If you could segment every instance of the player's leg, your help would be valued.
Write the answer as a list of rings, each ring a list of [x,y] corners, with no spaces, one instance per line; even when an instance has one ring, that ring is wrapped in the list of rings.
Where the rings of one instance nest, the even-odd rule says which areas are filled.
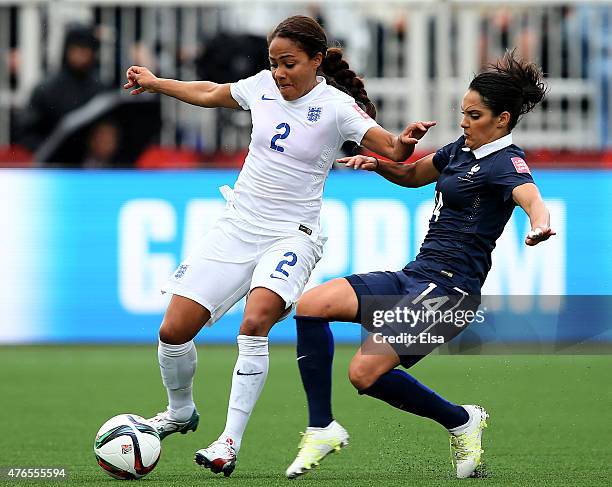
[[[206,448],[196,451],[195,462],[217,474],[223,472],[225,476],[229,476],[235,468],[237,456],[240,450],[243,435],[250,417],[266,381],[269,367],[268,336],[269,330],[285,314],[285,301],[271,290],[261,287],[252,290],[247,301],[238,339],[238,357],[234,368],[225,428],[219,438]]]
[[[155,416],[153,420],[162,438],[172,433],[195,431],[199,417],[193,400],[192,384],[197,362],[197,354],[193,340],[203,326],[210,326],[247,292],[254,264],[249,261],[250,245],[244,243],[244,233],[231,222],[221,219],[213,229],[203,238],[195,252],[186,259],[164,285],[164,291],[173,294],[160,329],[158,355],[162,379],[168,393],[169,405],[167,410]],[[236,255],[240,255],[240,261],[234,262]]]
[[[450,402],[428,388],[406,372],[396,369],[400,364],[407,368],[411,367],[438,346],[438,342],[425,341],[426,345],[414,344],[407,345],[394,342],[385,343],[371,335],[362,345],[352,360],[349,370],[349,378],[359,392],[384,401],[393,406],[413,414],[429,418],[444,426],[450,433],[451,446],[457,468],[457,476],[461,478],[471,476],[480,463],[482,430],[486,425],[487,413],[479,406],[463,406]],[[478,296],[469,296],[458,288],[440,283],[432,283],[419,277],[403,274],[400,277],[407,294],[400,302],[402,307],[409,307],[414,313],[425,310],[426,302],[445,313],[459,312],[462,317],[466,310],[475,310],[479,301]],[[451,339],[465,329],[431,315],[432,319],[418,320],[409,325],[410,334],[414,337],[425,335]],[[404,323],[396,323],[389,329],[393,334],[403,330],[397,326],[409,326]],[[415,303],[424,308],[415,308]]]
[[[337,451],[348,444],[349,436],[346,430],[333,418],[331,400],[334,347],[333,336],[329,327],[329,321],[354,321],[358,313],[358,301],[355,291],[346,279],[338,278],[309,290],[299,299],[295,316],[297,328],[297,362],[307,399],[309,415],[308,426],[299,447],[298,455],[286,471],[287,478],[295,478],[308,472],[333,451]]]
[[[396,368],[400,363],[400,358],[388,344],[376,345],[380,350],[373,352],[371,343],[365,343],[354,356],[349,368],[349,378],[360,394],[364,394],[376,398],[404,411],[431,419],[442,425],[449,431],[451,447],[458,478],[465,478],[473,475],[476,469],[480,465],[482,452],[481,441],[482,431],[486,426],[487,412],[479,406],[455,404],[445,399],[405,372]],[[405,358],[402,363],[407,365]],[[369,351],[364,353],[364,348]]]
[[[353,289],[346,279],[338,278],[311,289],[305,293],[298,302],[295,316],[297,329],[297,362],[308,403],[309,417],[308,427],[325,428],[333,421],[331,405],[331,386],[332,366],[334,351],[334,341],[329,325],[330,321],[354,321],[358,311],[358,305],[357,298]]]
[[[165,314],[159,333],[158,356],[162,381],[167,392],[168,400],[168,408],[151,419],[162,439],[170,434],[178,432],[184,433],[197,430],[199,418],[193,399],[192,385],[197,363],[197,354],[193,339],[204,325],[210,318],[210,311],[193,300],[177,295],[173,295]]]
[[[196,462],[216,473],[222,472],[227,476],[233,471],[246,426],[267,378],[268,368],[268,334],[273,325],[288,313],[299,296],[321,254],[321,245],[312,241],[305,237],[288,237],[283,239],[276,239],[262,255],[254,271],[249,294],[237,340],[239,352],[233,374],[225,429],[217,441],[213,442],[209,447],[196,452]]]
[[[381,400],[395,407],[413,414],[429,418],[439,423],[449,430],[464,424],[468,421],[469,416],[466,410],[462,407],[446,400],[405,372],[396,368],[400,363],[400,358],[394,349],[386,343],[373,343],[373,338],[369,337],[355,354],[349,366],[349,379],[360,394],[364,394]]]

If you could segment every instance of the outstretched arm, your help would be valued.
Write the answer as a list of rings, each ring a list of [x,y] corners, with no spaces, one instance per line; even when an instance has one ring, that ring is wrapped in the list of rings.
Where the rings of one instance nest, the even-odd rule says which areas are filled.
[[[440,174],[433,164],[433,153],[420,159],[414,163],[401,163],[397,162],[380,160],[374,157],[361,155],[339,159],[338,162],[344,163],[349,167],[376,172],[388,180],[398,185],[406,187],[421,187],[437,180]]]
[[[531,246],[537,245],[540,242],[547,240],[551,236],[557,234],[550,227],[550,215],[536,185],[532,183],[525,183],[515,188],[512,192],[513,199],[527,214],[530,220],[531,230],[526,237],[525,244]]]
[[[123,89],[131,89],[130,94],[137,95],[145,92],[158,93],[170,96],[187,103],[208,108],[224,107],[229,108],[240,108],[239,104],[232,96],[230,90],[230,84],[219,84],[207,81],[192,81],[188,82],[171,79],[157,78],[149,69],[139,66],[131,66],[126,74],[128,80]]]
[[[383,128],[378,126],[370,128],[365,134],[361,142],[364,147],[382,156],[398,162],[404,161],[414,153],[414,147],[418,142],[436,122],[432,121],[426,121],[424,122],[413,122],[406,127],[399,136],[395,136]]]

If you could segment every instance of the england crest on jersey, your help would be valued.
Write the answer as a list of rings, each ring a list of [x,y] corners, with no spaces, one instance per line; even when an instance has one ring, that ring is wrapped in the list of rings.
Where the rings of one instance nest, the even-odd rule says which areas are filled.
[[[321,115],[322,108],[320,107],[309,107],[308,109],[307,120],[310,122],[316,122],[320,119]]]

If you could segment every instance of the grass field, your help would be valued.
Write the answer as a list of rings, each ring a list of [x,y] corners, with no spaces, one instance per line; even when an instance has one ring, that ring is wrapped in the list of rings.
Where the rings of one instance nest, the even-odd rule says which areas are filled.
[[[316,487],[324,485],[450,485],[460,483],[495,485],[610,485],[612,481],[612,356],[431,356],[412,370],[415,376],[453,401],[483,404],[492,415],[484,438],[489,476],[485,479],[454,480],[450,465],[447,436],[442,428],[430,421],[403,413],[371,398],[357,396],[346,378],[346,369],[354,348],[336,347],[334,404],[336,417],[352,434],[350,447],[326,459],[318,470],[296,481],[285,480],[283,473],[296,454],[300,431],[305,427],[306,409],[292,346],[272,346],[269,378],[246,434],[236,471],[229,480],[197,467],[192,460],[194,450],[208,445],[223,429],[231,372],[235,359],[235,347],[210,346],[199,349],[199,362],[194,394],[203,420],[196,434],[170,436],[163,444],[162,458],[155,471],[141,481],[146,485],[180,486],[223,485],[248,486],[288,485],[293,481]],[[160,383],[155,346],[38,346],[0,348],[0,406],[3,419],[0,438],[0,466],[66,466],[69,471],[69,485],[110,485],[116,481],[106,476],[96,464],[91,448],[97,428],[112,415],[129,411],[148,417],[165,406],[165,393]],[[30,482],[11,480],[4,485],[40,485],[42,481]]]

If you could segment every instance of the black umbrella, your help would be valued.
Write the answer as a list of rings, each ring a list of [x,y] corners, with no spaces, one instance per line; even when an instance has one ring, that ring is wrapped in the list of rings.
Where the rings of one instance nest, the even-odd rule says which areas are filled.
[[[144,94],[137,96],[127,96],[118,92],[107,92],[94,97],[88,103],[66,115],[34,155],[35,162],[43,166],[81,167],[88,151],[88,139],[92,130],[100,123],[105,122],[116,126],[119,136],[118,148],[113,159],[115,167],[132,167],[136,159],[148,145],[158,142],[161,126],[161,105],[158,95]]]

